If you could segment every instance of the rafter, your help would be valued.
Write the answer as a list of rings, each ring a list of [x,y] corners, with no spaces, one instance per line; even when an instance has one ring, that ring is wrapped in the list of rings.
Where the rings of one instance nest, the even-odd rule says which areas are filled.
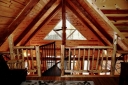
[[[122,9],[118,10],[102,10],[104,9],[100,10],[105,14],[128,14],[128,10],[127,9],[123,9],[122,11]]]
[[[60,3],[50,14],[48,17],[47,15],[47,17],[38,27],[27,39],[23,44],[24,46],[28,41],[29,39],[30,41],[32,37],[35,36],[36,33],[49,21],[58,13],[61,7]],[[46,33],[46,35],[47,35],[47,34]]]
[[[74,4],[75,4],[74,6],[71,6],[67,4],[68,7],[73,11],[74,14],[76,14],[77,17],[80,18],[80,19],[88,28],[91,29],[92,32],[101,40],[101,42],[103,42],[104,43],[104,45],[113,45],[110,43],[110,41],[108,41],[108,39],[106,39],[106,37],[97,28],[99,28],[99,26],[96,28],[95,26],[96,24],[92,22],[92,20],[90,21],[90,19],[92,19],[91,16],[89,16],[89,14],[83,8],[80,8],[81,6],[76,3],[78,3],[77,1],[73,1]],[[79,15],[81,13],[81,10],[82,10],[83,15]],[[76,12],[76,9],[78,10],[80,10],[79,12]],[[72,7],[76,7],[76,8],[72,8]],[[81,16],[83,16],[82,18]],[[71,3],[71,2],[68,2]],[[84,15],[84,16],[83,15]],[[101,36],[102,36],[102,37]],[[103,36],[104,36],[104,37]]]
[[[117,42],[120,44],[117,44],[121,46],[120,47],[125,50],[128,50],[128,48],[126,49],[123,48],[127,48],[125,47],[127,43],[128,46],[128,43],[126,39],[120,32],[108,19],[101,11],[102,10],[98,9],[98,7],[94,4],[92,3],[91,5],[88,1],[84,0],[84,2],[83,4],[83,0],[80,0],[78,1],[84,8],[85,9],[89,12],[87,13],[91,13],[90,14],[93,18],[94,19],[100,24],[109,35],[109,36],[113,37],[113,33],[115,32],[119,35],[117,36],[121,36],[120,37],[122,41],[123,42]]]
[[[26,16],[31,10],[35,5],[35,3],[36,5],[39,0],[30,0],[26,6],[24,8],[19,14],[13,22],[6,28],[5,33],[2,33],[4,34],[0,36],[1,42],[4,42],[7,38],[16,28],[24,19]],[[0,45],[2,44],[4,43],[0,43]]]
[[[34,26],[40,19],[49,9],[56,1],[57,0],[50,0],[46,5],[35,18],[34,20],[33,18],[33,20],[28,26],[17,39],[14,43],[14,45],[17,45],[20,41],[21,43],[21,38],[22,40],[31,29],[32,31],[32,29]],[[27,40],[27,39],[26,38],[26,40]]]

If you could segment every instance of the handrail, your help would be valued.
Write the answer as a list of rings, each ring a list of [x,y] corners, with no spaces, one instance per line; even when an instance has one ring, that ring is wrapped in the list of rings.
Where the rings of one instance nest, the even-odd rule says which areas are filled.
[[[55,60],[56,56],[56,49],[55,42],[53,42],[43,45],[39,46],[41,58],[41,71],[43,72],[50,68],[56,63],[56,58]]]
[[[109,57],[113,57],[113,46],[76,46],[72,47],[68,46],[69,47],[60,46],[64,48],[60,48],[65,51],[60,52],[62,53],[60,54],[64,56],[61,56],[61,66],[62,66],[61,68],[63,72],[62,75],[63,76],[68,72],[69,74],[73,76],[76,75],[83,75],[87,73],[92,75],[96,75],[97,74],[99,75],[101,73],[105,73],[105,75],[109,75],[106,73],[110,72],[109,73],[111,72],[111,68],[109,65],[110,68],[108,68],[108,62],[110,65],[112,61],[108,61]],[[65,59],[66,55],[68,58],[66,58],[68,60],[65,60]]]

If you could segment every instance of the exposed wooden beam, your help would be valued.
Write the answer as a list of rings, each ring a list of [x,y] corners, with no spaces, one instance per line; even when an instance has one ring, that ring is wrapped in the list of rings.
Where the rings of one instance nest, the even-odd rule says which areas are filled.
[[[128,23],[119,23],[117,24],[113,24],[116,26],[128,26]]]
[[[59,11],[61,7],[61,4],[60,4],[50,13],[49,17],[48,15],[47,17],[37,28],[26,40],[23,44],[24,45],[37,33],[42,27],[43,26],[55,16]]]
[[[66,45],[66,0],[62,0],[62,45]]]
[[[113,16],[108,16],[106,17],[110,20],[116,21],[115,22],[119,20],[128,20],[128,16],[117,17]]]
[[[14,45],[16,45],[20,42],[23,37],[25,37],[25,36],[31,29],[40,19],[48,10],[56,1],[57,0],[50,0],[46,5],[35,18],[34,20],[33,18],[33,20],[28,26],[17,39],[16,41],[15,39]],[[27,40],[27,39],[26,38],[26,40]]]
[[[109,36],[113,37],[113,33],[115,32],[119,35],[117,36],[120,36],[121,40],[121,42],[117,42],[120,44],[118,44],[122,49],[127,50],[128,50],[128,46],[127,49],[123,49],[127,47],[125,46],[128,45],[128,43],[126,39],[121,33],[109,20],[101,11],[95,4],[91,3],[87,2],[89,1],[84,0],[80,0],[78,1],[84,8],[85,9],[89,12],[87,13],[91,13],[90,14],[93,18],[94,19],[98,22],[109,35]]]
[[[120,32],[128,32],[128,26],[119,26],[121,27],[117,27]]]
[[[128,14],[128,9],[122,9],[124,10],[120,9],[122,10],[100,10],[105,14]]]
[[[30,0],[28,3],[23,9],[12,23],[6,28],[5,33],[2,33],[5,35],[0,36],[1,41],[0,45],[3,44],[3,43],[7,38],[16,28],[24,19],[26,16],[37,3],[38,2],[40,1],[38,0]]]
[[[67,4],[68,7],[73,11],[74,14],[76,14],[77,17],[80,18],[81,21],[83,21],[83,22],[88,28],[91,29],[91,30],[101,40],[101,42],[103,42],[104,43],[104,45],[112,45],[112,42],[110,42],[111,40],[108,40],[108,39],[112,39],[110,37],[106,39],[106,37],[103,34],[106,34],[107,35],[105,32],[103,32],[102,30],[99,30],[101,28],[102,29],[101,27],[98,25],[98,23],[96,23],[96,21],[94,21],[94,19],[86,12],[86,10],[83,9],[82,6],[79,4],[80,3],[75,0],[72,1],[73,4],[76,5],[74,7],[78,7],[74,9],[74,8],[72,8],[73,7]],[[82,14],[84,15],[84,20],[83,17],[81,17],[81,15],[79,15],[80,13],[76,12],[76,9],[81,11],[80,12],[82,12]],[[90,26],[92,24],[94,25],[94,27]],[[89,24],[88,22],[90,22]],[[104,33],[102,34],[102,33]],[[86,20],[86,21],[85,21]],[[101,37],[102,36],[102,37]],[[104,38],[103,38],[104,37]]]

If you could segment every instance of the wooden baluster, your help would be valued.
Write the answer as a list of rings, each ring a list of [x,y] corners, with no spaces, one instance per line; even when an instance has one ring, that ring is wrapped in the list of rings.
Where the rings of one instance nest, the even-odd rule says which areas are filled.
[[[102,49],[101,61],[101,72],[103,69],[103,61],[104,53],[104,49]]]
[[[90,47],[88,50],[88,55],[87,66],[87,70],[89,70],[89,66],[90,58]]]
[[[94,64],[94,60],[95,52],[95,48],[93,48],[92,55],[92,60],[91,71],[93,73]]]
[[[34,62],[33,57],[34,59],[33,54],[33,50],[31,48],[30,53],[30,55],[32,63],[32,69],[34,69]]]
[[[74,51],[73,55],[74,53],[73,60],[73,70],[75,70],[75,55],[76,57],[75,53],[75,49],[74,47]]]
[[[96,71],[100,69],[98,68],[99,66],[99,61],[100,53],[100,49],[98,49],[98,53],[96,65]]]
[[[84,71],[84,67],[85,55],[85,50],[84,48],[83,60],[83,68],[82,68]]]
[[[78,70],[82,70],[81,69],[80,66],[81,68],[80,61],[80,49],[79,47],[78,56]]]
[[[27,65],[28,71],[30,69],[29,66],[30,68],[29,64],[28,53],[28,49],[26,49],[26,55],[27,61]]]
[[[25,63],[24,58],[25,56],[24,55],[24,51],[25,50],[21,49],[22,59],[23,60],[22,65],[23,70],[25,67]]]
[[[17,60],[19,60],[19,49],[16,49]],[[20,63],[17,62],[17,68],[20,68]],[[16,59],[16,58],[15,57],[15,59]]]
[[[70,60],[71,53],[70,55],[71,49],[69,47],[69,49],[68,53],[69,51],[68,56],[68,70],[71,70],[71,58]]]
[[[108,62],[108,54],[109,50],[107,48],[106,52],[105,57],[106,55],[106,60],[105,69],[105,71],[106,69],[105,74],[107,74],[107,70]]]

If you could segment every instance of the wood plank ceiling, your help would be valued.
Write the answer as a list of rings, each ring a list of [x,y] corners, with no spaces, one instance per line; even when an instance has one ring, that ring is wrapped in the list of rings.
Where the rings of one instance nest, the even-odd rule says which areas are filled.
[[[61,40],[43,40],[46,36],[56,25],[62,18],[62,5],[61,0],[0,0],[0,47],[0,51],[7,51],[9,47],[7,38],[12,34],[13,36],[14,44],[15,46],[28,45],[40,45],[45,44],[49,42],[56,41],[57,45],[57,48],[60,48],[61,42],[62,44]],[[116,32],[119,37],[118,42],[117,49],[128,50],[128,1],[126,0],[119,0],[116,2],[113,0],[67,0],[66,3],[66,18],[83,36],[87,38],[87,40],[68,40],[66,41],[66,45],[70,45],[74,46],[79,45],[109,45],[111,46],[113,42],[113,33]]]

